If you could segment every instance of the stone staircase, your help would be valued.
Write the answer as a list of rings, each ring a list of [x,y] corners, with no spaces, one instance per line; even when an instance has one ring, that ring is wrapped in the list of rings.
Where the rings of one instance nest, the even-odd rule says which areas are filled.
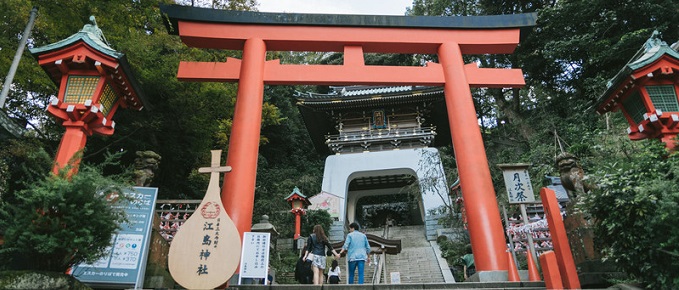
[[[260,285],[234,285],[225,290],[300,290],[304,289],[313,290],[423,290],[462,290],[467,289],[518,290],[538,290],[545,289],[544,282],[475,282],[455,283],[444,259],[439,257],[437,242],[427,241],[425,235],[425,225],[417,226],[392,227],[385,238],[392,239],[401,239],[402,252],[397,255],[387,255],[386,262],[387,273],[400,272],[400,284],[385,284],[383,280],[380,284],[372,284],[372,278],[376,267],[372,265],[365,265],[365,285],[347,285],[345,266],[342,269],[342,280],[339,285]],[[382,236],[383,229],[368,229],[365,233]],[[442,269],[448,272],[448,278]],[[341,264],[346,265],[342,259]]]
[[[385,239],[401,239],[402,252],[397,255],[386,255],[386,259],[387,279],[390,279],[390,273],[397,272],[400,274],[400,283],[405,284],[438,283],[451,282],[445,279],[437,256],[431,242],[427,241],[425,234],[425,229],[423,225],[413,226],[390,227]],[[368,270],[366,267],[366,283],[372,279],[375,266],[371,264]],[[378,229],[368,229],[367,233],[382,236],[384,232],[383,228]],[[443,270],[449,271],[446,264]]]
[[[504,290],[534,290],[545,289],[545,282],[475,282],[455,283],[445,259],[441,258],[436,242],[428,241],[425,236],[425,225],[414,226],[390,227],[388,235],[384,238],[393,239],[401,239],[402,252],[397,255],[387,255],[386,266],[389,280],[389,273],[400,272],[400,285],[388,284],[383,280],[378,284],[372,284],[372,278],[376,265],[365,265],[365,285],[347,285],[346,272],[346,265],[343,258],[339,265],[344,265],[342,269],[342,280],[340,285],[301,285],[297,284],[285,285],[235,285],[225,289],[230,290],[298,290],[302,289],[317,290],[408,290],[412,289],[425,290],[483,289]],[[374,229],[367,229],[366,233],[382,236],[384,231],[383,227]]]

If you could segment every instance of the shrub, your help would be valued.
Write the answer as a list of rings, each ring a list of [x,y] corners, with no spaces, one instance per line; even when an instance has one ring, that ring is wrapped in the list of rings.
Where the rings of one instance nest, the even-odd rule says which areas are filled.
[[[585,197],[586,210],[592,216],[597,240],[603,248],[606,259],[612,260],[617,267],[636,278],[650,289],[676,289],[679,285],[679,209],[679,154],[668,155],[662,143],[654,141],[644,141],[648,146],[642,146],[627,158],[619,158],[615,162],[603,167],[597,175],[598,188]]]
[[[84,166],[69,180],[63,174],[59,176],[51,175],[14,194],[16,200],[10,203],[4,199],[0,204],[0,231],[4,233],[5,242],[0,248],[0,258],[6,261],[5,265],[16,270],[30,270],[63,272],[73,265],[85,262],[90,263],[102,257],[111,241],[111,237],[118,229],[121,222],[125,221],[125,214],[120,207],[112,206],[113,202],[122,202],[125,198],[109,201],[107,194],[121,192],[122,183],[114,179],[102,176],[99,168]]]
[[[449,238],[444,235],[437,237],[437,242],[441,251],[441,256],[446,259],[454,274],[456,281],[464,281],[463,268],[460,259],[470,251],[471,244],[468,232],[464,231],[461,231]]]

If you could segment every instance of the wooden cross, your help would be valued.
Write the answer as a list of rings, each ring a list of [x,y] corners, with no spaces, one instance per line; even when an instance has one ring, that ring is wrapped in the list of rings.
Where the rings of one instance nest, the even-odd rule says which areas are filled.
[[[222,150],[211,150],[211,166],[209,167],[202,167],[198,169],[198,172],[203,173],[211,173],[230,172],[233,168],[229,166],[220,166],[220,159]],[[211,174],[211,178],[213,178],[212,176]]]

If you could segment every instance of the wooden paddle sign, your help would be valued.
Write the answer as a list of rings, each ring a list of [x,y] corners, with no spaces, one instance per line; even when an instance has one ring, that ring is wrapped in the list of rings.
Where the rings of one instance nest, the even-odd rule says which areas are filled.
[[[176,282],[188,289],[212,289],[220,286],[230,279],[236,270],[240,261],[241,245],[240,235],[235,225],[226,212],[220,198],[219,173],[231,171],[231,167],[227,166],[220,167],[220,160],[221,150],[212,150],[211,167],[198,168],[200,173],[211,173],[209,184],[204,198],[194,213],[178,230],[171,243],[168,260],[170,273]]]

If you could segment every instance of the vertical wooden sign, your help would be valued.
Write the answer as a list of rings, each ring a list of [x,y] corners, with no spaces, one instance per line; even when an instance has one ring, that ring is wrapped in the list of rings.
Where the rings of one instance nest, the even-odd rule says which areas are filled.
[[[502,169],[509,202],[511,204],[534,203],[535,199],[531,181],[528,172],[528,168],[530,164],[517,163],[513,164],[498,164],[497,166]]]
[[[219,173],[232,171],[230,166],[220,166],[220,160],[221,150],[212,150],[212,158],[211,167],[198,168],[200,173],[211,173],[209,184],[204,198],[193,215],[184,223],[173,239],[170,249],[168,260],[170,273],[177,283],[188,289],[213,289],[227,282],[237,269],[240,259],[241,241],[239,233],[235,225],[226,212],[220,198]]]

